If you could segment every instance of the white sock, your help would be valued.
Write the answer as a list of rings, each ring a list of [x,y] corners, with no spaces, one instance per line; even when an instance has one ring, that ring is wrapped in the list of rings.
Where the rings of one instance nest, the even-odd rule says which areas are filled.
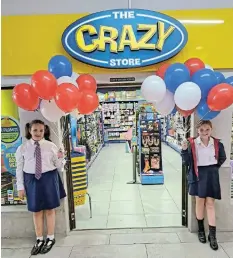
[[[47,238],[51,240],[54,240],[55,236],[54,238],[54,235],[47,235]]]
[[[37,240],[43,241],[43,236],[41,237],[37,237]]]

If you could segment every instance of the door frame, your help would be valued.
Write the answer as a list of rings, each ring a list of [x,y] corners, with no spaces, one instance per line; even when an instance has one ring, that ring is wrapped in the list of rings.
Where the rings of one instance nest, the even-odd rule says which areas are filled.
[[[188,227],[188,183],[187,178],[188,168],[186,165],[182,164],[182,214],[181,212],[182,220],[182,226]],[[191,116],[186,117],[188,118],[183,118],[183,128],[186,130],[185,137],[187,139],[190,137],[191,133],[190,134],[191,124]]]
[[[72,174],[71,165],[71,155],[70,136],[70,127],[71,129],[70,120],[70,114],[66,116],[61,118],[61,123],[62,140],[66,154],[66,161],[65,170],[66,176],[67,190],[68,206],[69,222],[70,230],[72,230],[76,228],[75,211],[74,201],[73,190]]]

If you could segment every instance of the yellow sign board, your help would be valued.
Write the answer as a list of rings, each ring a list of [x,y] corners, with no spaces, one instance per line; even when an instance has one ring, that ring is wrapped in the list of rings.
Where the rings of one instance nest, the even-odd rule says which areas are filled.
[[[74,71],[78,73],[113,73],[112,69],[101,68],[82,63],[70,57],[62,47],[61,38],[64,31],[70,24],[86,15],[84,14],[53,14],[51,15],[15,16],[6,16],[2,17],[2,75],[26,75],[33,74],[36,70],[47,69],[48,62],[52,56],[59,54],[66,55],[72,62]],[[233,25],[233,8],[227,9],[189,10],[183,10],[165,11],[164,13],[180,21],[186,28],[188,32],[188,42],[184,49],[175,57],[171,58],[169,62],[183,62],[192,57],[198,57],[211,66],[216,69],[229,69],[233,68],[233,35],[232,31]],[[114,72],[133,72],[154,71],[162,64],[157,64],[152,66],[123,70],[125,69],[114,69]]]

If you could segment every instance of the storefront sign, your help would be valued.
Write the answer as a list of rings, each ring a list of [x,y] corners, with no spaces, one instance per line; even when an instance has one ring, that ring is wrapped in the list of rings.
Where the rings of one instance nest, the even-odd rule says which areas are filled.
[[[104,11],[88,15],[72,23],[64,32],[62,36],[62,44],[66,51],[73,57],[78,60],[91,65],[107,68],[133,68],[146,66],[158,63],[168,59],[172,57],[181,51],[187,43],[188,36],[185,27],[177,20],[164,14],[147,10],[134,9],[130,10],[122,9],[116,10]]]

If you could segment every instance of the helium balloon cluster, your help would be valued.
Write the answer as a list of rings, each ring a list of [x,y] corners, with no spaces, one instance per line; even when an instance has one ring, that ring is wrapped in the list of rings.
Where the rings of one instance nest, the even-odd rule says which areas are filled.
[[[91,75],[85,74],[79,75],[73,71],[71,62],[65,56],[57,55],[52,57],[48,65],[48,70],[39,70],[32,75],[31,84],[22,83],[15,86],[13,92],[13,99],[17,106],[28,111],[34,111],[40,109],[41,113],[48,121],[57,122],[61,117],[70,113],[73,114],[83,115],[90,114],[98,108],[99,104],[99,100],[96,92],[97,88],[97,84],[95,80]]]
[[[220,112],[233,104],[233,76],[226,78],[224,76],[221,72],[212,70],[214,69],[197,58],[191,58],[183,64],[181,63],[170,64],[166,63],[159,68],[155,75],[150,76],[145,79],[141,87],[141,91],[144,98],[149,102],[154,103],[158,112],[162,115],[174,114],[177,110],[182,116],[187,117],[196,111],[196,112],[200,119],[205,120],[210,120],[216,117]]]

